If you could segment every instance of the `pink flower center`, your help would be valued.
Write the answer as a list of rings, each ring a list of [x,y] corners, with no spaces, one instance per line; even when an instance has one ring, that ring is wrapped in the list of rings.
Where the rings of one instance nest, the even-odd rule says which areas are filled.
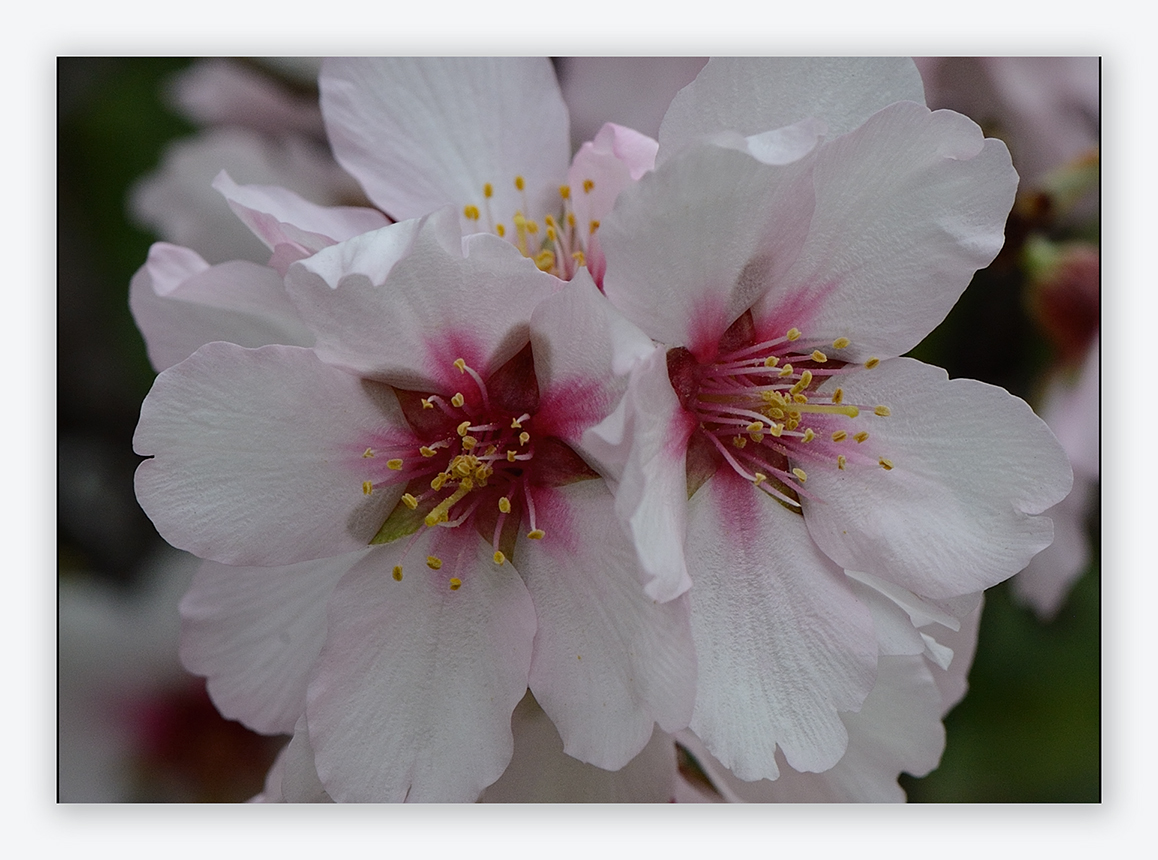
[[[746,313],[725,333],[713,358],[702,362],[684,347],[668,350],[667,359],[669,377],[682,406],[698,423],[689,443],[688,462],[689,493],[693,492],[717,469],[725,465],[795,512],[801,509],[801,498],[812,498],[806,487],[809,470],[816,468],[846,469],[851,465],[875,465],[891,471],[893,464],[886,458],[873,456],[863,445],[870,437],[861,420],[865,412],[884,418],[891,413],[887,405],[868,406],[848,402],[838,378],[879,364],[872,358],[862,366],[839,360],[839,353],[850,345],[848,338],[820,341],[807,337],[794,327],[780,337],[757,338],[750,314]]]
[[[364,459],[388,458],[384,480],[363,482],[363,493],[370,494],[379,487],[406,481],[406,491],[370,543],[383,544],[411,535],[411,543],[423,529],[473,527],[494,547],[493,561],[500,565],[513,556],[515,543],[525,523],[529,540],[547,536],[536,520],[535,494],[543,488],[598,476],[568,445],[552,435],[534,433],[534,419],[539,407],[539,392],[529,345],[486,380],[461,358],[453,363],[463,376],[464,388],[449,395],[395,390],[412,432],[404,443],[365,448]],[[442,559],[430,555],[425,562],[433,571],[442,568]],[[402,581],[402,564],[394,568],[394,579]],[[462,580],[451,578],[448,587],[457,591]]]

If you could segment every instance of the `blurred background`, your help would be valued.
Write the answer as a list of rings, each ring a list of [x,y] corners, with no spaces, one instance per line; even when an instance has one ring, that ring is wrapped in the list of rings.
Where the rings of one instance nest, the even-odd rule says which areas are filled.
[[[130,445],[140,406],[155,376],[128,308],[128,285],[155,239],[191,246],[211,263],[265,256],[208,184],[223,166],[238,182],[282,184],[321,204],[354,203],[361,192],[330,160],[317,107],[316,61],[77,57],[58,59],[58,789],[60,801],[241,801],[257,793],[283,738],[265,738],[217,715],[201,679],[185,674],[177,658],[178,603],[197,561],[165,545],[135,502],[132,479],[138,461]],[[946,717],[947,745],[940,768],[923,779],[901,777],[910,800],[920,802],[1095,802],[1100,795],[1100,501],[1098,431],[1099,229],[1099,64],[1097,58],[918,58],[930,107],[963,111],[1009,146],[1022,179],[1002,255],[974,281],[947,320],[911,354],[960,376],[993,382],[1028,400],[1055,430],[1075,465],[1075,493],[1053,512],[1057,540],[1030,570],[987,592],[968,696]],[[692,79],[704,61],[691,58],[584,58],[556,60],[578,145],[609,120],[655,135],[670,96]]]

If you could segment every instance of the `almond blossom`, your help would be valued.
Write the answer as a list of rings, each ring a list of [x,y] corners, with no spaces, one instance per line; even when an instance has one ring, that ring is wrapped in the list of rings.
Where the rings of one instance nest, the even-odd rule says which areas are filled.
[[[611,372],[610,346],[596,359],[582,352],[625,326],[583,272],[564,290],[509,243],[483,233],[461,240],[454,213],[444,210],[430,217],[393,224],[324,249],[288,268],[287,294],[316,341],[312,348],[274,344],[255,349],[211,342],[160,375],[143,407],[134,447],[148,458],[137,471],[137,496],[167,541],[219,564],[202,570],[185,602],[184,661],[210,678],[210,688],[225,711],[264,731],[290,731],[304,713],[321,783],[335,800],[471,800],[502,774],[512,754],[511,713],[529,688],[561,734],[566,754],[606,769],[620,768],[648,744],[656,722],[669,732],[688,724],[695,678],[686,601],[658,605],[642,594],[634,552],[615,527],[612,496],[584,458],[581,433],[610,412],[623,386]]]
[[[777,777],[779,754],[796,771],[826,771],[843,758],[850,734],[840,714],[862,710],[878,674],[878,630],[851,577],[869,577],[900,600],[932,600],[960,619],[962,599],[1016,573],[1053,538],[1051,524],[1041,513],[1067,495],[1072,477],[1064,454],[1044,423],[1022,402],[1002,390],[901,357],[946,315],[977,269],[989,263],[999,249],[1017,181],[1006,149],[962,115],[925,109],[917,71],[910,61],[715,60],[674,100],[661,126],[656,169],[622,193],[598,232],[607,266],[602,285],[609,301],[662,346],[636,363],[621,407],[585,439],[607,462],[618,461],[617,509],[637,548],[648,594],[661,601],[689,591],[698,664],[697,699],[690,727],[719,761],[744,781]]]

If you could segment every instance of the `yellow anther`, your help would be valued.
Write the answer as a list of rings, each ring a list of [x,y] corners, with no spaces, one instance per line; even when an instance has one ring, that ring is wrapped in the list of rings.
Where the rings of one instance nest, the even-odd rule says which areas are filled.
[[[533,234],[538,233],[538,224],[534,221],[529,219],[525,221],[526,228],[528,233]]]
[[[853,438],[858,444],[866,441],[869,436],[868,432],[862,431],[855,434]]]
[[[441,488],[450,477],[445,472],[437,474],[432,480],[430,484],[431,488],[437,491],[441,489]]]
[[[494,564],[501,565],[505,562],[506,558],[504,553],[500,551],[496,551],[493,556]]]
[[[500,238],[505,237],[505,233],[506,231],[504,226],[501,222],[495,225],[495,232]]]
[[[552,215],[549,214],[544,216],[544,220],[546,225],[550,228],[557,228],[557,222]]]
[[[457,432],[459,436],[465,436],[469,429],[471,421],[467,420],[460,423],[457,428]]]
[[[427,446],[421,446],[419,450],[421,455],[424,457],[432,457],[437,453],[436,450]]]
[[[421,404],[423,409],[433,409],[434,405],[431,400],[425,398],[421,398]]]
[[[505,514],[509,514],[511,510],[511,505],[509,497],[500,497],[498,503],[498,507],[501,512]]]
[[[462,444],[463,448],[469,451],[474,449],[478,445],[478,441],[474,436],[467,435],[462,438]]]
[[[879,365],[880,361],[877,357],[872,357],[863,364],[868,369],[872,369]]]
[[[839,430],[832,433],[831,437],[833,442],[840,442],[845,440],[848,436],[847,432],[843,430]]]
[[[833,393],[831,398],[832,404],[841,404],[843,397],[843,390],[838,387]]]
[[[405,493],[401,499],[406,506],[412,510],[416,509],[418,505],[418,499],[409,493]]]
[[[600,225],[600,221],[593,219],[589,222],[589,234],[593,234],[599,229]]]
[[[883,457],[879,459],[879,465],[887,471],[893,469],[894,465],[891,461]]]
[[[362,485],[362,490],[365,495],[371,495],[373,488],[373,483],[370,481],[364,481]]]
[[[517,456],[515,450],[508,450],[506,456],[507,460],[512,463],[516,462]]]
[[[764,437],[764,432],[753,432],[748,435],[754,442],[758,444],[762,442]]]
[[[822,352],[818,350],[814,350],[811,355],[811,357],[815,362],[820,363],[824,363],[828,360],[826,355]]]
[[[475,221],[479,220],[480,214],[477,206],[472,205],[464,206],[463,213],[465,217],[469,220]]]
[[[536,255],[534,259],[536,267],[541,271],[546,272],[550,271],[555,266],[555,256],[553,252],[549,250],[542,250]]]
[[[774,437],[780,437],[784,428],[784,424],[780,424],[772,423],[769,427],[770,434]]]
[[[439,570],[442,566],[442,561],[438,558],[434,556],[428,556],[426,562],[429,568],[433,570]]]
[[[362,456],[364,458],[373,458],[374,454],[373,449],[368,447],[365,451]]]
[[[461,587],[462,583],[460,579],[456,577],[452,577],[449,581],[449,587],[451,591],[457,591]]]
[[[779,358],[776,356],[770,356],[764,360],[764,366],[769,368],[776,367],[779,362]]]
[[[882,405],[877,405],[874,410],[874,414],[880,417],[887,417],[891,415],[891,411],[888,406]]]
[[[539,540],[545,537],[545,532],[541,529],[536,528],[529,532],[527,536],[530,539]]]
[[[756,433],[762,431],[763,427],[764,426],[762,422],[754,421],[748,425],[746,429],[750,433]]]
[[[747,443],[747,438],[742,436],[733,437],[732,442],[733,446],[741,449],[745,447]]]
[[[474,470],[474,479],[479,482],[479,486],[485,486],[487,478],[493,473],[493,469],[488,464],[482,463]]]
[[[793,369],[791,364],[785,364],[781,369],[778,375],[783,378],[793,375]]]
[[[851,342],[847,337],[839,337],[832,343],[833,349],[843,349],[849,346]]]
[[[522,425],[520,419],[512,419],[511,425],[511,429],[521,429]]]
[[[530,434],[526,431],[522,431],[519,436],[519,441],[521,445],[526,445],[530,440]]]
[[[569,228],[574,229],[576,225],[576,220],[575,216],[573,212],[568,212],[566,216],[568,225]]]
[[[576,262],[578,266],[585,266],[585,257],[584,252],[580,251],[574,251],[571,256]]]
[[[518,191],[523,191],[525,188],[525,179],[520,175],[516,175],[514,182],[515,186]]]
[[[493,195],[493,188],[492,184],[488,182],[484,184],[483,189],[484,197],[490,199]]]
[[[461,392],[457,392],[451,399],[451,404],[457,408],[461,408],[465,402],[465,397]]]
[[[797,328],[793,327],[787,332],[786,336],[789,341],[795,341],[801,336],[801,332]]]
[[[847,461],[844,455],[839,455],[837,459],[837,465],[839,470],[844,470],[846,465]]]
[[[800,404],[805,404],[809,402],[807,396],[801,393],[797,393],[793,395],[793,402]]]
[[[566,200],[570,198],[571,191],[570,186],[566,185],[561,185],[559,188],[559,194],[562,199]]]
[[[802,438],[802,442],[805,443],[811,442],[815,437],[815,433],[812,428],[807,428]]]
[[[807,474],[802,468],[796,467],[792,469],[792,473],[796,476],[801,483],[804,483],[807,479]]]
[[[478,459],[472,455],[467,454],[455,457],[451,464],[451,471],[460,478],[466,479],[474,470],[478,464]]]
[[[767,479],[767,475],[758,471],[754,473],[754,479],[753,483],[758,486]]]
[[[585,193],[589,193],[593,190],[594,186],[594,182],[588,178],[583,181],[583,188]]]
[[[466,363],[464,359],[460,357],[455,360],[453,364],[461,373],[465,373]]]
[[[403,468],[403,460],[399,458],[394,458],[387,461],[387,467],[391,470],[398,471]]]
[[[393,569],[393,577],[395,581],[401,582],[403,578],[403,573],[401,565],[396,565]]]

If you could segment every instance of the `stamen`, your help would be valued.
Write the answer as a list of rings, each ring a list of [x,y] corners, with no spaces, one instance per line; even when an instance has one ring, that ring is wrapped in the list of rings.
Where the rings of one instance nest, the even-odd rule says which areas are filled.
[[[365,495],[371,495],[373,488],[373,483],[370,481],[364,481],[362,485],[362,490]]]
[[[442,566],[442,561],[438,558],[434,556],[428,556],[426,562],[429,568],[433,570],[439,570]]]
[[[883,457],[878,460],[880,466],[887,471],[894,469],[894,464],[889,460]]]
[[[846,431],[842,430],[839,430],[832,433],[831,437],[833,442],[840,442],[845,440],[848,435]]]
[[[532,530],[527,534],[527,538],[534,540],[540,540],[545,536],[545,532],[541,529],[536,528]]]
[[[839,455],[837,459],[837,465],[839,470],[844,470],[847,462],[845,455]]]
[[[403,578],[403,571],[401,565],[396,565],[393,569],[393,579],[396,581],[401,582]]]
[[[498,504],[498,508],[502,513],[507,514],[511,512],[511,505],[509,497],[500,497]]]
[[[403,460],[399,458],[394,458],[387,461],[387,466],[390,470],[397,471],[401,470],[403,467]]]
[[[814,350],[811,355],[812,359],[818,363],[824,363],[828,360],[826,355],[822,352],[818,350]]]
[[[877,357],[870,357],[864,364],[865,368],[872,369],[879,365],[880,361]]]
[[[505,562],[506,558],[502,551],[495,551],[493,556],[494,564],[501,565]]]
[[[880,417],[887,417],[891,415],[891,411],[888,406],[882,405],[878,405],[874,410],[874,414]]]
[[[418,501],[416,497],[409,493],[405,493],[401,499],[406,506],[412,510],[417,509]]]
[[[594,182],[590,179],[585,179],[583,182],[584,193],[589,193],[593,190],[594,186]]]
[[[452,577],[449,581],[449,587],[451,591],[457,591],[461,587],[462,583],[460,579],[456,577]]]
[[[365,451],[362,456],[364,458],[373,458],[374,454],[373,449],[368,447]]]
[[[833,349],[843,349],[849,346],[851,342],[847,337],[839,337],[832,343]]]
[[[798,339],[801,335],[800,330],[794,327],[787,332],[786,336],[789,341],[794,341]]]
[[[868,432],[862,431],[854,435],[854,439],[858,444],[863,442],[867,440],[869,436]]]
[[[806,472],[802,469],[798,467],[794,467],[791,471],[802,483],[807,480],[807,476]]]
[[[465,401],[465,397],[461,392],[457,392],[451,399],[451,403],[455,408],[460,408],[464,405]]]

